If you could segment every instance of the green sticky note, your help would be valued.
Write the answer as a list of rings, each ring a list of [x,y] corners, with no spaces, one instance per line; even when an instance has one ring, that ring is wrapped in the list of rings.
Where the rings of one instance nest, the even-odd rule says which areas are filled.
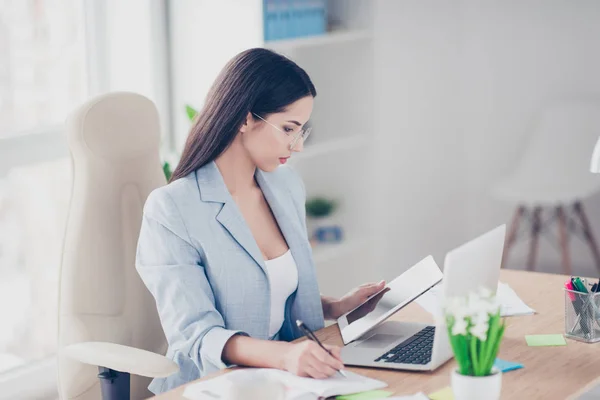
[[[373,390],[370,391],[346,395],[337,396],[336,399],[339,400],[373,400],[386,398],[392,395],[394,393],[388,391],[380,390]]]
[[[528,346],[563,346],[567,344],[562,334],[546,334],[544,335],[526,335],[525,338]]]
[[[429,399],[432,400],[454,400],[454,396],[451,387],[447,387],[431,394],[429,394]]]

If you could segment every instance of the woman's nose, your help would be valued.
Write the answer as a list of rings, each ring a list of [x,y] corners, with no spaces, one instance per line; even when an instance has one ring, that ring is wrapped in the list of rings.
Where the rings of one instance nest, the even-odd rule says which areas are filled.
[[[293,146],[292,151],[296,152],[300,152],[303,151],[304,147],[304,142],[302,138],[300,136],[294,145],[294,148]]]

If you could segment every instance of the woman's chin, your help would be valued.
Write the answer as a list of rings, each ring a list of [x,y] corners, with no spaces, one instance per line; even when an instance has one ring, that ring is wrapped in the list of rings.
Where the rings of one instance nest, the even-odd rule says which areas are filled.
[[[281,164],[278,162],[276,163],[264,163],[256,166],[258,167],[258,168],[264,172],[272,172],[276,170]]]

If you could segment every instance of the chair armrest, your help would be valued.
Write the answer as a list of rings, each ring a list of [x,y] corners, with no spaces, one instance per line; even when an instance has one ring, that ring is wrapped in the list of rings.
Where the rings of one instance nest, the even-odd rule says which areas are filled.
[[[61,354],[83,363],[111,369],[116,371],[125,372],[136,375],[154,378],[166,377],[178,371],[178,366],[171,360],[161,355],[148,351],[136,348],[118,344],[106,342],[82,342],[67,346],[62,349]]]

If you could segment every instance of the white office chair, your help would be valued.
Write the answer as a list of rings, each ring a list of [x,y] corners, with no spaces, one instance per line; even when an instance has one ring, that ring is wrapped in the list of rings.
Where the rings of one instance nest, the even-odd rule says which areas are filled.
[[[556,220],[557,222],[564,274],[571,275],[571,267],[568,246],[569,233],[581,234],[591,250],[596,266],[600,271],[600,254],[588,220],[584,211],[581,201],[597,192],[600,188],[600,179],[590,173],[590,158],[596,141],[600,133],[600,103],[582,101],[560,104],[544,110],[534,129],[534,133],[526,148],[522,157],[511,174],[493,187],[492,191],[495,196],[516,206],[516,210],[507,238],[503,262],[505,266],[509,250],[517,238],[520,220],[528,217],[531,223],[531,239],[527,266],[529,270],[534,270],[539,235]],[[543,209],[550,213],[546,219],[542,219]]]
[[[157,110],[152,102],[143,96],[131,93],[113,93],[97,97],[79,107],[69,118],[66,126],[73,167],[73,186],[65,236],[60,277],[59,304],[59,343],[58,374],[59,392],[62,399],[120,399],[125,398],[140,399],[152,395],[147,389],[151,377],[165,377],[177,371],[176,364],[159,354],[164,354],[167,346],[154,301],[135,270],[136,247],[141,223],[143,205],[149,193],[166,182],[159,160],[160,129]]]

